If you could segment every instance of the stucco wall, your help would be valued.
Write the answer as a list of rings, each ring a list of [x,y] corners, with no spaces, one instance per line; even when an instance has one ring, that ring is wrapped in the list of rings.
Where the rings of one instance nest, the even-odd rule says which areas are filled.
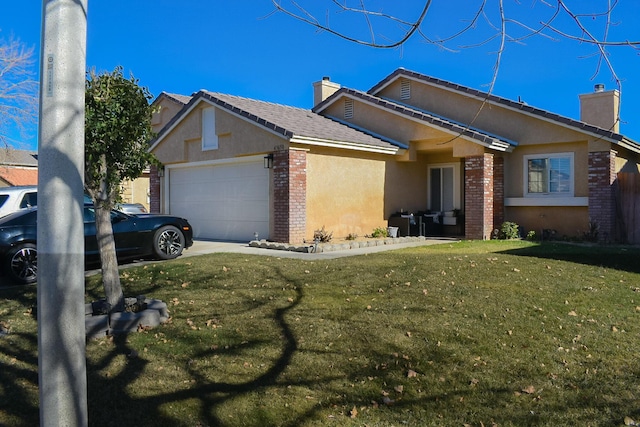
[[[400,101],[454,120],[461,123],[472,123],[474,128],[482,129],[515,141],[521,146],[532,144],[542,144],[550,142],[571,142],[585,138],[579,132],[522,112],[522,111],[508,109],[502,106],[488,103],[483,104],[483,100],[471,98],[443,88],[411,81],[411,99]],[[377,95],[380,96],[400,100],[400,79],[391,84]]]
[[[511,221],[520,225],[524,232],[524,237],[531,230],[535,231],[537,236],[541,235],[543,229],[552,229],[556,231],[555,238],[562,238],[563,236],[576,237],[582,237],[584,232],[588,231],[589,216],[587,207],[569,207],[565,206],[559,207],[531,206],[525,207],[505,207],[505,221]]]
[[[314,231],[324,226],[327,231],[332,232],[335,238],[345,237],[349,234],[365,235],[370,234],[375,227],[386,226],[384,197],[386,164],[382,159],[368,159],[336,156],[326,152],[307,154],[307,239],[312,240]]]
[[[219,142],[218,149],[202,151],[202,107],[210,107],[208,103],[203,103],[187,115],[180,124],[167,135],[153,151],[159,160],[164,164],[170,164],[214,160],[270,152],[277,148],[282,149],[289,143],[281,137],[268,131],[262,129],[247,121],[237,117],[219,108],[215,109],[216,132]]]
[[[344,151],[343,150],[311,150],[307,155],[307,238],[311,240],[314,230],[320,229],[324,225],[326,230],[332,232],[337,239],[352,234],[363,236],[369,234],[377,227],[386,227],[388,219],[392,214],[401,210],[408,212],[426,211],[428,205],[427,196],[428,163],[448,163],[460,161],[445,154],[419,156],[418,162],[398,162],[394,157],[370,154],[366,159]]]

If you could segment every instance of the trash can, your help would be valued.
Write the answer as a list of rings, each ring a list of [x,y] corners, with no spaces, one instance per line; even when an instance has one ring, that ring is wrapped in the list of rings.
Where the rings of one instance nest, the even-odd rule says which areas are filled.
[[[397,237],[398,233],[398,227],[387,227],[387,232],[388,236],[393,238]]]

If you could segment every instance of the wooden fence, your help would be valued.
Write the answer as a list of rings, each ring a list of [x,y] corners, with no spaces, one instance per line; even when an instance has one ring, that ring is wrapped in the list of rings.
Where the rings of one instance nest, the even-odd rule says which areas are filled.
[[[618,204],[617,221],[620,234],[627,243],[632,244],[640,244],[640,174],[626,173],[617,173],[617,196]]]

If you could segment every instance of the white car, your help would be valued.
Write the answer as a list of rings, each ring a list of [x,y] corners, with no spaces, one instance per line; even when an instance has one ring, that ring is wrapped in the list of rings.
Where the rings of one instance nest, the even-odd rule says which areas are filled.
[[[0,187],[0,218],[10,213],[23,209],[33,207],[37,205],[37,186],[15,186],[11,187]]]

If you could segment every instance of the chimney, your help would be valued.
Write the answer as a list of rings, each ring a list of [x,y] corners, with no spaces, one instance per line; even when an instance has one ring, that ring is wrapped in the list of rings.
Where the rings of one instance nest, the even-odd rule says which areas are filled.
[[[604,84],[595,84],[593,93],[579,95],[580,101],[580,120],[586,123],[605,129],[610,130],[615,133],[619,133],[620,92],[616,90],[605,91]]]
[[[321,81],[313,83],[314,91],[314,106],[318,104],[326,99],[341,88],[339,84],[332,82],[328,76],[324,76]]]

